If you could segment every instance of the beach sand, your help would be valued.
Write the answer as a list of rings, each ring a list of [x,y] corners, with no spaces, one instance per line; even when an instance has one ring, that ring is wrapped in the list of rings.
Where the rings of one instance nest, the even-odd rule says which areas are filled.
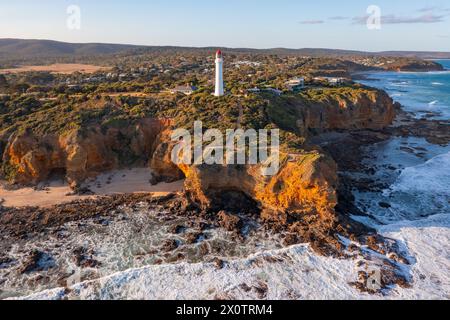
[[[168,184],[164,182],[154,186],[150,185],[151,171],[147,168],[136,168],[128,170],[118,170],[103,174],[95,179],[88,180],[84,185],[96,194],[94,195],[84,196],[78,195],[68,196],[72,191],[67,183],[61,180],[55,180],[50,182],[43,189],[28,188],[24,188],[16,190],[6,190],[4,186],[0,186],[0,199],[4,200],[3,205],[6,207],[22,207],[27,206],[48,207],[77,200],[92,198],[98,196],[104,196],[116,194],[145,193],[151,193],[157,196],[163,196],[173,192],[180,192],[183,187],[183,181]]]

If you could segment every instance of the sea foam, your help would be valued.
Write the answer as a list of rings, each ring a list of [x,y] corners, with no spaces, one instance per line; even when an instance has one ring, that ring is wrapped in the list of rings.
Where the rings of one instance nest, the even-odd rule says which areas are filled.
[[[423,164],[414,167],[406,168],[402,173],[392,188],[393,191],[414,192],[420,192],[434,194],[450,195],[450,152],[445,154],[437,156]]]

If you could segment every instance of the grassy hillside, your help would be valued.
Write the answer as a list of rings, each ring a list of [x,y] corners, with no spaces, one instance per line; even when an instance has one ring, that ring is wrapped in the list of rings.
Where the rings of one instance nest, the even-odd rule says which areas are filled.
[[[0,39],[0,57],[7,58],[28,58],[45,57],[68,56],[76,56],[110,54],[114,54],[140,48],[139,46],[127,45],[90,43],[86,44],[81,44],[67,43],[48,40],[31,40],[9,39]]]
[[[156,51],[175,50],[194,51],[213,50],[218,49],[213,47],[197,48],[167,47],[160,47],[136,45],[94,43],[78,44],[46,40],[6,39],[0,39],[0,58],[7,59],[66,56],[75,56],[98,55],[123,53],[132,50],[147,50]],[[259,49],[241,48],[227,48],[227,52],[242,53],[267,54],[284,55],[293,55],[321,57],[381,56],[403,57],[426,58],[434,58],[439,59],[450,58],[450,52],[425,52],[403,51],[375,52],[368,52],[349,50],[344,50],[313,48],[293,49],[283,48]]]

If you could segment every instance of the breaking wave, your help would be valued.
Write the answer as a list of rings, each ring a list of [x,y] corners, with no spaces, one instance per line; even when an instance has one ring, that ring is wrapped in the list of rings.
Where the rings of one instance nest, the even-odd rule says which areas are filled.
[[[400,176],[387,192],[387,194],[393,201],[393,208],[397,211],[401,212],[403,217],[407,217],[412,220],[439,214],[450,214],[450,152],[438,156],[421,165],[404,169]]]
[[[397,181],[392,187],[393,191],[401,191],[410,192],[408,191],[427,193],[450,195],[450,152],[439,156],[438,156],[421,165],[405,169],[400,176]]]

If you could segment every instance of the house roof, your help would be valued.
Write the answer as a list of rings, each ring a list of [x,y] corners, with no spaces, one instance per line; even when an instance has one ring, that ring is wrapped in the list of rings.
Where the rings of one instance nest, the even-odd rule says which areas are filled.
[[[178,86],[173,89],[175,91],[194,91],[198,89],[194,86],[186,85],[184,86]]]

